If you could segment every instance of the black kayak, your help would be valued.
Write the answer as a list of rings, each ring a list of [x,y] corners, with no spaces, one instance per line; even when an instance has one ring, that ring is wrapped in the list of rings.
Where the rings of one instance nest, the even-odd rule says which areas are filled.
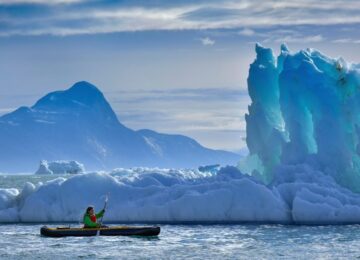
[[[99,229],[100,231],[100,235],[105,236],[155,236],[159,235],[160,231],[160,227],[142,227],[132,226],[134,227],[128,226],[116,226],[97,228],[79,228],[61,227],[51,228],[44,225],[40,230],[41,236],[52,237],[56,237],[79,236],[96,236]]]

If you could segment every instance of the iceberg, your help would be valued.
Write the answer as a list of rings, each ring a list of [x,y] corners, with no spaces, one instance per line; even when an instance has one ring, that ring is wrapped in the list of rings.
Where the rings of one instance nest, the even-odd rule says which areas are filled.
[[[199,171],[204,172],[216,173],[220,168],[220,165],[218,164],[213,165],[199,166],[198,169]]]
[[[37,171],[34,173],[36,174],[44,175],[49,174],[75,174],[84,173],[85,171],[84,165],[76,161],[57,161],[49,162],[45,160],[42,160]]]
[[[342,58],[334,59],[327,57],[318,51],[310,49],[291,54],[286,45],[281,45],[281,53],[276,59],[271,49],[265,48],[257,44],[256,48],[257,58],[250,67],[248,82],[249,94],[253,103],[249,106],[249,112],[246,116],[247,130],[247,135],[246,139],[252,161],[256,161],[252,170],[261,175],[264,181],[271,182],[279,165],[289,165],[306,164],[319,171],[334,178],[337,183],[356,192],[360,192],[360,93],[360,65],[347,63]]]
[[[242,174],[236,167],[229,166],[221,169],[215,174],[193,170],[184,170],[148,168],[116,169],[110,173],[98,172],[74,175],[67,179],[60,177],[54,180],[39,184],[26,183],[22,190],[12,189],[0,189],[0,223],[19,222],[80,222],[87,206],[93,204],[99,211],[103,206],[105,195],[109,194],[108,208],[104,217],[104,222],[131,223],[270,223],[295,224],[326,224],[359,223],[360,215],[360,195],[338,185],[333,178],[311,168],[307,165],[297,165],[295,166],[283,166],[277,173],[275,180],[271,185],[267,185],[252,176]]]
[[[315,50],[309,49],[292,54],[284,44],[277,59],[271,49],[256,45],[257,57],[250,67],[248,82],[249,94],[252,101],[246,116],[248,156],[236,167],[228,166],[214,172],[209,171],[149,168],[118,168],[109,173],[97,172],[74,175],[66,179],[61,177],[45,183],[26,183],[22,189],[0,189],[0,222],[50,222],[79,221],[87,206],[92,203],[98,210],[102,207],[105,194],[110,194],[108,208],[104,217],[104,222],[173,223],[241,223],[245,222],[299,224],[339,224],[360,223],[360,160],[360,90],[360,65],[347,63],[342,59],[331,59]]]
[[[27,182],[22,191],[11,189],[0,189],[0,222],[50,222],[79,221],[88,205],[92,204],[98,209],[102,208],[105,194],[109,194],[108,208],[104,217],[104,222],[161,222],[166,223],[207,222],[256,221],[261,222],[266,221],[281,222],[287,219],[286,204],[281,198],[277,191],[268,188],[262,184],[245,177],[234,167],[224,168],[215,175],[200,172],[196,170],[143,170],[139,169],[126,171],[116,170],[111,174],[99,172],[75,175],[67,179],[61,177],[43,184],[34,185]]]

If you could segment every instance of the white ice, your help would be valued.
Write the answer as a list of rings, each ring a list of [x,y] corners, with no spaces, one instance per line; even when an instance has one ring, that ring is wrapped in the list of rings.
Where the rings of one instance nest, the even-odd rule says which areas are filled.
[[[39,167],[35,174],[45,175],[48,174],[75,174],[84,173],[85,169],[84,165],[76,161],[57,161],[49,162],[43,159],[40,163]]]
[[[106,193],[109,194],[109,203],[104,220],[115,222],[167,222],[171,223],[182,222],[244,222],[326,224],[331,223],[357,223],[360,218],[360,196],[338,185],[333,178],[304,165],[282,167],[279,171],[275,181],[272,185],[265,185],[254,178],[243,174],[236,167],[227,167],[214,174],[200,172],[196,170],[127,169],[119,169],[110,173],[91,173],[75,175],[67,179],[60,178],[41,184],[34,185],[27,182],[22,190],[10,189],[0,189],[0,222],[48,222],[79,221],[86,207],[92,203],[98,211],[102,208]]]

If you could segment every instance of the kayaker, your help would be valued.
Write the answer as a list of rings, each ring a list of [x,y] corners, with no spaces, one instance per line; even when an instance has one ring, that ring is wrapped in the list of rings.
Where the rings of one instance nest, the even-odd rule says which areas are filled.
[[[86,214],[85,212],[83,219],[85,229],[86,228],[90,228],[103,227],[107,227],[97,223],[97,219],[102,217],[104,215],[105,209],[101,210],[99,213],[95,214],[94,208],[93,206],[89,206],[86,210]]]

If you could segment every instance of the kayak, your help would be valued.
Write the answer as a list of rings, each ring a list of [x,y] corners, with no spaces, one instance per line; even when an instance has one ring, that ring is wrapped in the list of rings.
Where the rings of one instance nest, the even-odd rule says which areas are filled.
[[[46,226],[42,226],[40,230],[40,235],[48,237],[56,237],[79,236],[96,236],[99,229],[100,231],[100,235],[105,236],[155,236],[159,235],[160,231],[160,227],[144,227],[132,226],[134,227],[128,226],[116,226],[97,228],[79,228],[61,227],[51,228]]]

